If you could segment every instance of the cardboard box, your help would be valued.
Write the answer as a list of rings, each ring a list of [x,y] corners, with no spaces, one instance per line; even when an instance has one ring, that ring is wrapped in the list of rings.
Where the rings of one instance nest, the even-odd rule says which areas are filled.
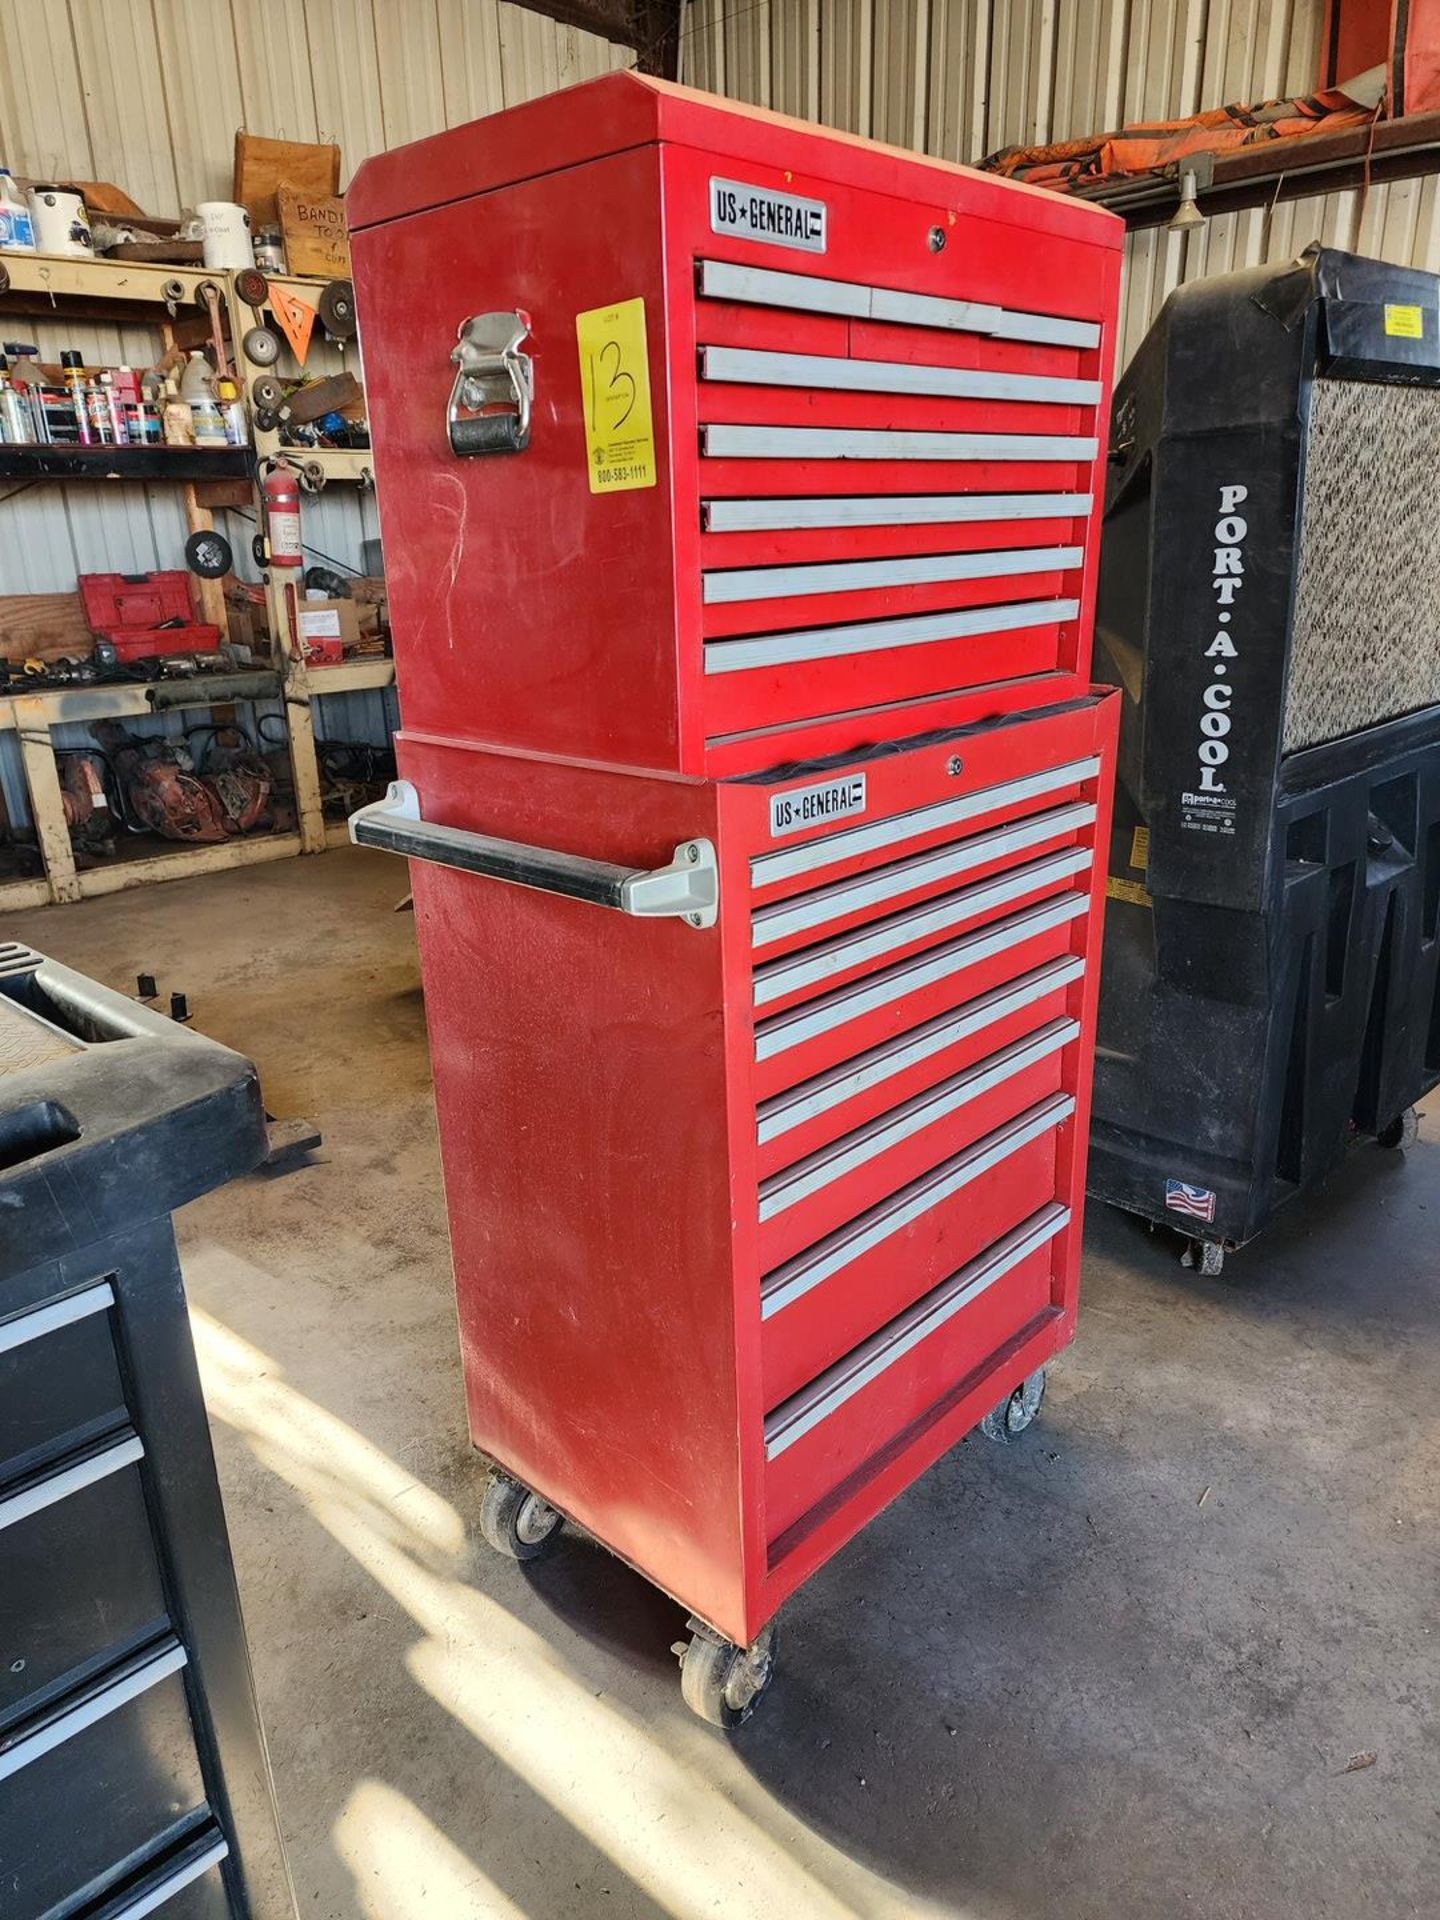
[[[354,601],[349,599],[307,599],[299,603],[298,616],[301,646],[307,661],[313,664],[339,664],[347,650],[353,651],[360,642],[358,610]]]

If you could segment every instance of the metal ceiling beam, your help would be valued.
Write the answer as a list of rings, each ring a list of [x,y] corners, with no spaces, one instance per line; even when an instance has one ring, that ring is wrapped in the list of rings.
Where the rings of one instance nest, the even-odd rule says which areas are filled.
[[[638,70],[670,79],[677,77],[682,0],[516,0],[516,4],[566,25],[575,26],[635,50]]]

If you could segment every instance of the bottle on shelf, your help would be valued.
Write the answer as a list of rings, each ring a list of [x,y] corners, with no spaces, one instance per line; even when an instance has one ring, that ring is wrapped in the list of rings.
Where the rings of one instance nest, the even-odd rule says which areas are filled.
[[[194,420],[194,439],[197,446],[224,448],[229,444],[225,420],[213,396],[207,393],[206,397],[192,404]]]
[[[0,443],[11,445],[32,444],[34,440],[33,420],[25,399],[13,384],[10,374],[8,358],[0,354]]]
[[[102,401],[105,407],[112,441],[118,446],[130,445],[130,435],[125,411],[115,387],[114,376],[108,369],[99,374]]]
[[[202,350],[190,351],[180,377],[179,390],[180,396],[195,406],[204,399],[213,399],[211,368]]]
[[[36,248],[33,219],[25,199],[19,190],[9,168],[0,168],[0,249],[35,252]]]
[[[92,443],[103,446],[115,444],[114,425],[111,417],[109,397],[98,372],[85,382],[83,391],[91,429]]]
[[[75,436],[81,445],[95,444],[83,356],[78,350],[68,349],[62,351],[60,358],[64,382],[69,391],[76,429]]]
[[[170,446],[186,447],[195,444],[195,414],[188,401],[181,397],[177,383],[173,376],[166,380],[161,415],[164,443]]]
[[[217,377],[215,384],[216,401],[225,424],[227,444],[233,447],[244,447],[250,443],[248,415],[235,381],[227,377]]]

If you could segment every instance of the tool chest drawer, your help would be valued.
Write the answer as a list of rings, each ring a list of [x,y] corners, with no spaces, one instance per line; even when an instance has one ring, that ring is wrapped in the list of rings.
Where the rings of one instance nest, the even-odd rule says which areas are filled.
[[[73,1443],[119,1422],[124,1418],[124,1392],[109,1319],[114,1297],[109,1282],[101,1278],[43,1305],[0,1318],[0,1479],[65,1443]]]
[[[173,1638],[94,1683],[0,1743],[0,1882],[7,1888],[6,1920],[35,1920],[125,1860],[157,1845],[170,1828],[205,1804],[205,1794],[182,1675],[186,1655]]]
[[[19,1482],[0,1485],[0,1734],[66,1675],[134,1645],[163,1627],[169,1615],[139,1471],[144,1447],[132,1430],[128,1429]]]

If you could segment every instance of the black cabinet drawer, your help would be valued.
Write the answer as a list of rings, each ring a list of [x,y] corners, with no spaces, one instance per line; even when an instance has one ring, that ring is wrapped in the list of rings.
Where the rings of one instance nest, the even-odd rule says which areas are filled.
[[[138,1466],[142,1443],[131,1433],[65,1461],[17,1489],[0,1489],[0,1731],[10,1727],[37,1697],[72,1671],[157,1637],[166,1625],[167,1608]]]
[[[111,1329],[112,1288],[104,1280],[40,1307],[0,1319],[0,1480],[29,1456],[37,1455],[70,1432],[99,1431],[124,1417],[125,1395]]]
[[[141,1859],[178,1821],[203,1807],[205,1798],[182,1672],[185,1654],[173,1640],[144,1661],[135,1661],[36,1728],[28,1722],[0,1746],[0,1885],[5,1889],[5,1920],[38,1920],[80,1890],[111,1877],[118,1862]]]

